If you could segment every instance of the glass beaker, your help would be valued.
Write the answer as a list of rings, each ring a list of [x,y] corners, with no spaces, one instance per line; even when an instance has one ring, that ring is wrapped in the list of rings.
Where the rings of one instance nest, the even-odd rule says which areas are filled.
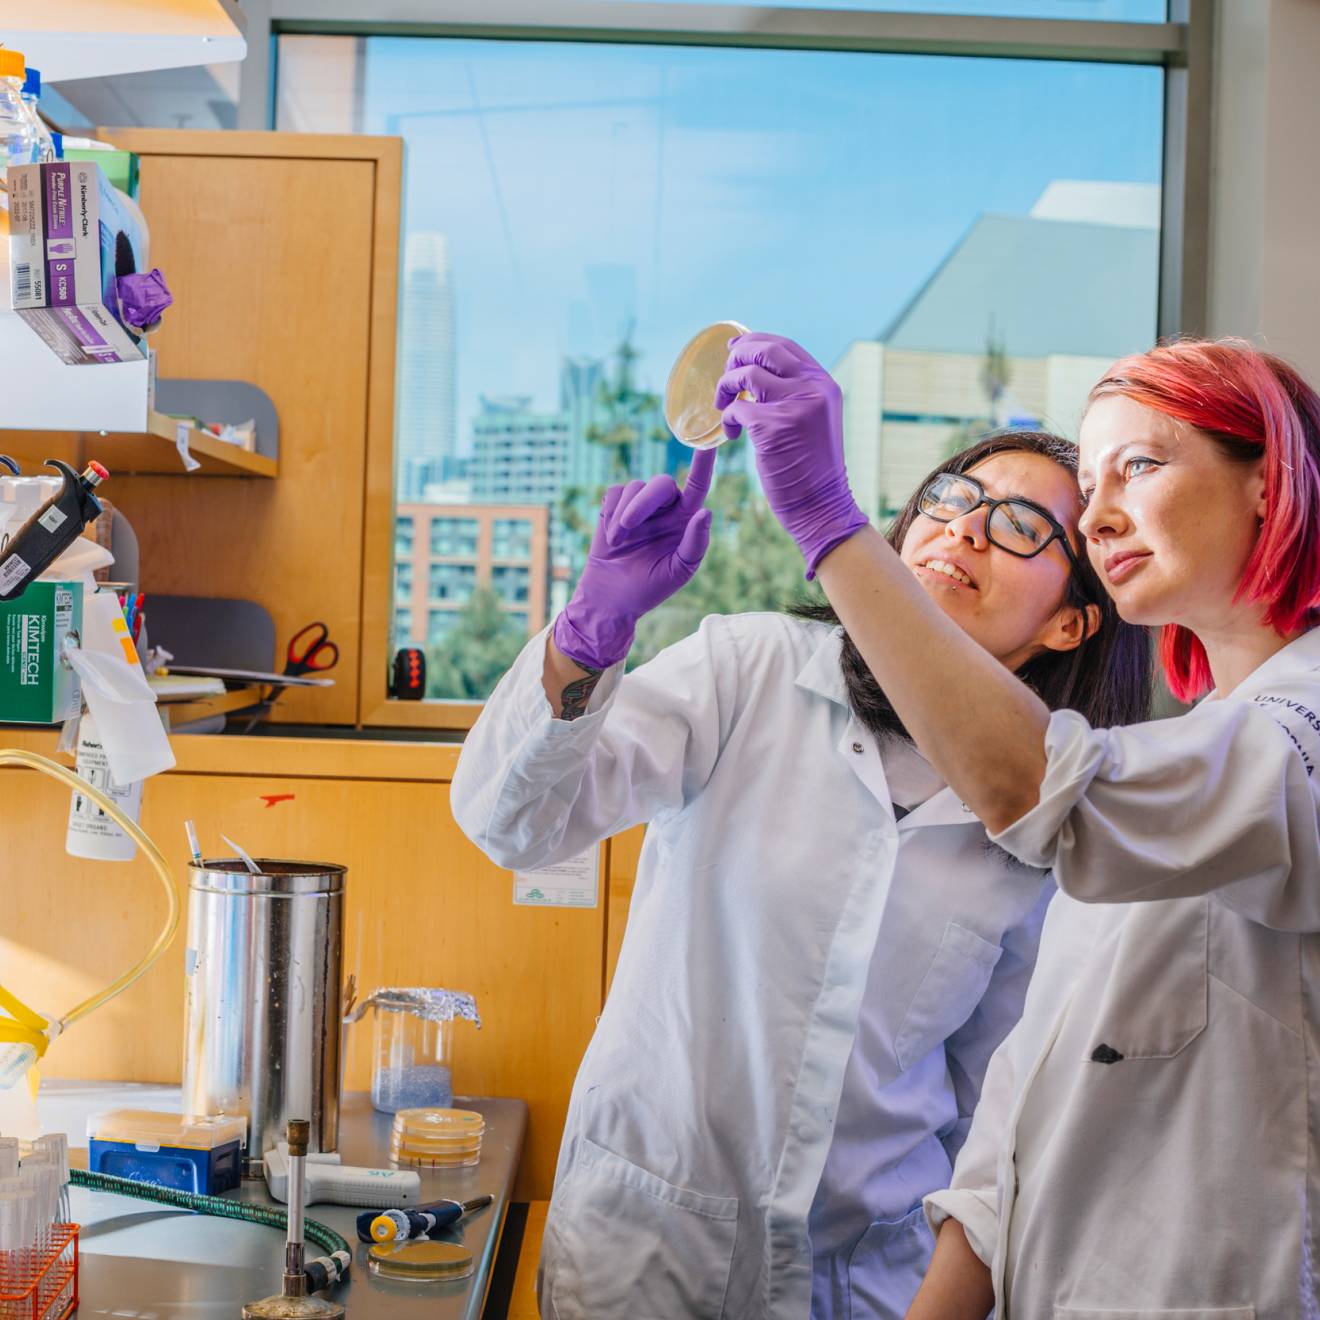
[[[480,1024],[472,996],[438,989],[410,989],[378,990],[368,997],[358,1011],[374,1007],[371,1101],[375,1109],[389,1113],[416,1108],[450,1108],[453,1098],[452,1063],[452,1029],[454,1016],[466,1017]]]
[[[448,1108],[453,1098],[451,1057],[452,1020],[428,1021],[407,1010],[392,1010],[378,1000],[374,1026],[374,1061],[371,1096],[373,1106],[379,1111],[393,1113],[406,1108],[431,1107]]]

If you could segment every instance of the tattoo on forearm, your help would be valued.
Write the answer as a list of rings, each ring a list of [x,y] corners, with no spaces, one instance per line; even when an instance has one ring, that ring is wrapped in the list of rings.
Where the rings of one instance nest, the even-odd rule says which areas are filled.
[[[585,676],[568,684],[561,693],[561,720],[571,721],[585,714],[589,700],[604,670],[588,670]]]

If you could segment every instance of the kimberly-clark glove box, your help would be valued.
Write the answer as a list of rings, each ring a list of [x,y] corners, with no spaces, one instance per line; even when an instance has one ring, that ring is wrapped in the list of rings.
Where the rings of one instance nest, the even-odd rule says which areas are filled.
[[[40,724],[60,723],[76,715],[81,707],[81,685],[77,674],[64,658],[65,641],[73,633],[75,642],[83,624],[83,586],[81,582],[34,580],[18,599],[0,601],[0,721]]]
[[[145,341],[126,327],[118,317],[115,277],[139,271],[145,235],[97,163],[86,160],[9,166],[11,291],[13,308],[66,364],[138,361],[146,356]]]

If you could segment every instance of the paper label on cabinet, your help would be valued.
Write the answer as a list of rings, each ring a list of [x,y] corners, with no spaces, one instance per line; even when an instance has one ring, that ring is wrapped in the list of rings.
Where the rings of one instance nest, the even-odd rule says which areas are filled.
[[[598,844],[577,856],[542,870],[514,873],[514,905],[549,906],[594,908],[598,905],[599,891],[600,849]]]

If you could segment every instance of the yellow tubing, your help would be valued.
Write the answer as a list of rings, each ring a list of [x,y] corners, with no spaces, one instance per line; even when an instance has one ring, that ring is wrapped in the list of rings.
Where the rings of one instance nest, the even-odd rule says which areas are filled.
[[[15,749],[0,749],[0,765],[26,766],[65,783],[94,802],[132,838],[158,873],[166,892],[168,911],[165,925],[149,952],[130,971],[103,990],[77,1005],[58,1020],[56,1034],[109,1001],[138,980],[157,960],[173,940],[180,921],[180,903],[176,881],[162,854],[145,832],[109,798],[69,768],[39,755]],[[0,1001],[20,1023],[26,1023],[22,1014],[13,1011],[11,994],[6,993]]]

